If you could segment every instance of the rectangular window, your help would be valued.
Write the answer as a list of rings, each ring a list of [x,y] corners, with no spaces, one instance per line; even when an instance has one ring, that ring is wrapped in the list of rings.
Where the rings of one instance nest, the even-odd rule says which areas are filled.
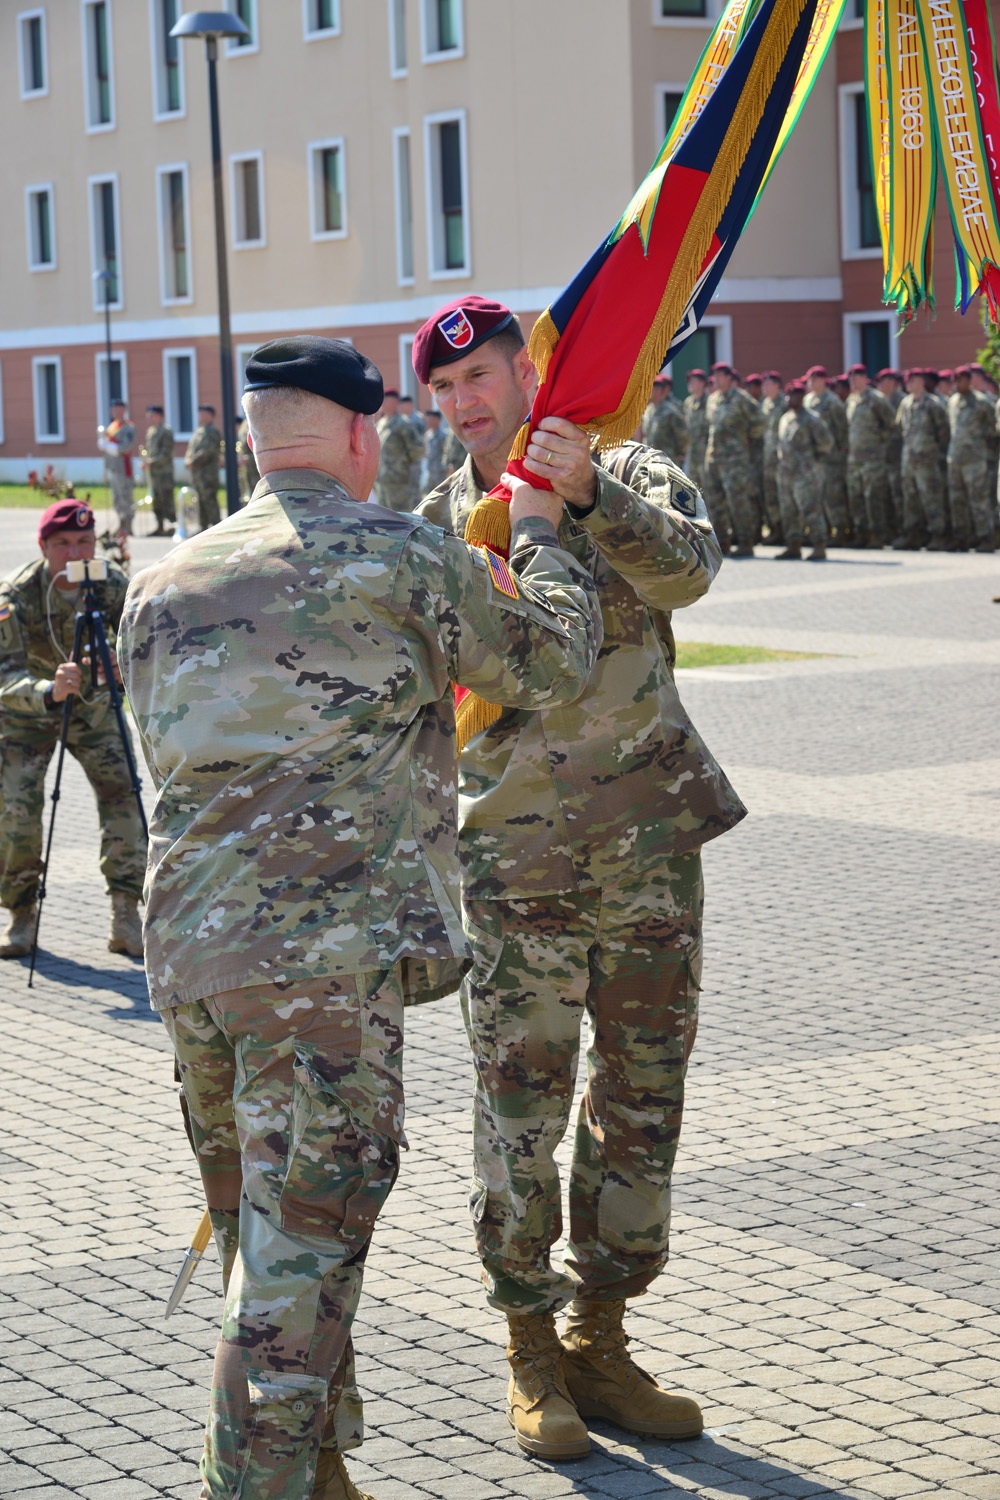
[[[343,138],[309,144],[309,165],[311,224],[311,239],[316,240],[344,238],[347,231],[344,149]]]
[[[664,140],[671,130],[683,97],[684,90],[667,85],[658,86],[659,104],[657,126],[659,133],[658,140]]]
[[[164,351],[164,380],[166,420],[178,440],[187,440],[193,433],[196,423],[197,398],[195,351],[191,349]]]
[[[233,249],[259,247],[265,244],[263,182],[263,153],[255,152],[231,157],[231,197],[233,212]]]
[[[856,174],[856,188],[858,195],[859,248],[880,248],[881,244],[873,179],[873,169],[867,106],[864,93],[854,95],[855,119]]]
[[[181,165],[158,168],[158,202],[161,254],[161,299],[164,304],[188,302],[192,299],[188,187],[187,166]]]
[[[184,113],[185,106],[183,81],[181,44],[179,39],[172,37],[170,33],[181,13],[181,0],[151,0],[151,16],[153,63],[154,107],[155,118],[159,120]]]
[[[34,404],[35,438],[36,443],[60,443],[64,442],[61,357],[57,356],[47,357],[36,357],[32,359]]]
[[[82,12],[84,33],[85,91],[88,131],[114,128],[114,105],[112,71],[112,45],[110,7],[107,0],[84,0]]]
[[[408,71],[406,25],[406,0],[388,0],[389,12],[390,71],[392,77],[404,77]]]
[[[21,86],[21,98],[45,96],[48,92],[46,34],[45,27],[45,14],[43,10],[21,13],[18,17],[18,34]]]
[[[120,257],[120,241],[118,211],[118,186],[116,177],[90,179],[91,228],[95,310],[102,311],[106,304],[119,310],[122,306],[123,296]]]
[[[465,132],[465,111],[425,117],[425,150],[427,177],[428,228],[430,275],[434,278],[471,274],[467,206],[467,162]]]
[[[26,193],[29,269],[33,271],[54,269],[56,265],[53,188],[51,184],[27,187]]]
[[[414,279],[412,179],[411,172],[410,131],[404,127],[395,130],[393,135],[397,246],[397,277],[399,285],[411,285]]]
[[[340,34],[340,0],[303,0],[304,14],[304,33],[307,40]]]
[[[660,19],[687,18],[702,18],[708,15],[706,0],[658,0],[658,11]]]
[[[840,219],[841,225],[841,254],[844,259],[878,258],[881,254],[880,225],[874,189],[874,169],[863,83],[840,85],[838,91]]]
[[[127,372],[125,355],[121,353],[112,353],[110,367],[106,353],[98,353],[95,358],[95,386],[97,406],[97,420],[99,425],[105,424],[109,421],[110,405],[111,400],[128,400]]]
[[[428,62],[463,56],[464,49],[462,0],[421,0],[423,44],[423,61]]]
[[[259,47],[257,0],[227,0],[226,9],[240,18],[247,28],[249,35],[227,42],[227,55],[257,52]]]

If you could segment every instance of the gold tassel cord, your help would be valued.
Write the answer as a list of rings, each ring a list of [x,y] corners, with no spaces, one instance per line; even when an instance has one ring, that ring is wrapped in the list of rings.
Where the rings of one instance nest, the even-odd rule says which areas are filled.
[[[498,720],[503,711],[502,707],[491,704],[470,691],[456,708],[456,740],[457,750],[460,755],[471,738],[487,729]]]
[[[487,495],[481,498],[473,508],[466,523],[464,538],[467,543],[476,547],[489,549],[506,557],[509,553],[511,536],[509,503],[501,499]],[[473,736],[490,727],[500,716],[503,710],[469,691],[456,708],[456,741],[459,754]]]

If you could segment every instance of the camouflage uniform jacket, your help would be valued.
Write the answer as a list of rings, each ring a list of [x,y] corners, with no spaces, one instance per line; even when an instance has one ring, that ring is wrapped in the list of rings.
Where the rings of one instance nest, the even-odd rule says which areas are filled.
[[[697,396],[690,394],[684,399],[683,408],[687,429],[688,442],[686,464],[689,471],[697,473],[703,465],[708,441],[707,402],[707,394]]]
[[[381,444],[381,455],[378,474],[378,485],[400,486],[405,488],[411,484],[413,465],[419,462],[422,452],[422,441],[412,422],[399,413],[378,419],[377,429]]]
[[[823,420],[833,441],[825,460],[830,466],[843,468],[846,464],[848,449],[848,426],[846,406],[835,393],[827,387],[822,393],[809,392],[804,399],[804,408],[812,412]]]
[[[510,568],[521,584],[517,599],[495,588],[485,556],[414,516],[351,500],[336,480],[312,471],[290,469],[263,478],[248,505],[136,576],[122,616],[120,653],[129,699],[158,796],[151,820],[146,895],[146,962],[152,1003],[159,1009],[245,985],[387,969],[406,957],[441,964],[467,953],[459,917],[453,678],[495,702],[546,705],[569,700],[582,690],[600,642],[599,608],[586,570],[560,551],[549,523],[532,519],[520,530]]]
[[[437,432],[428,427],[423,440],[424,470],[424,486],[426,491],[436,488],[442,481],[446,473],[445,450],[447,434],[443,424],[439,424]]]
[[[512,709],[465,747],[460,760],[460,805],[463,887],[468,898],[510,897],[615,886],[660,869],[664,857],[694,849],[738,823],[746,811],[684,711],[675,686],[669,610],[695,602],[706,591],[720,566],[721,553],[701,498],[681,471],[656,453],[639,449],[642,458],[626,485],[599,468],[596,508],[578,519],[565,512],[559,531],[560,543],[592,573],[601,598],[605,643],[584,694],[574,703],[538,712]],[[420,513],[459,535],[482,492],[470,460],[420,505]]]
[[[148,427],[140,453],[148,471],[173,472],[174,450],[175,443],[173,431],[164,422]]]
[[[903,436],[903,455],[906,460],[923,460],[940,457],[946,451],[950,436],[950,428],[947,411],[942,401],[925,392],[918,395],[908,394],[901,401],[896,420]]]
[[[848,457],[853,462],[888,461],[889,445],[895,429],[895,415],[889,401],[873,387],[869,386],[860,392],[851,392],[846,403],[848,437]]]
[[[444,450],[444,464],[446,471],[450,472],[462,466],[466,458],[466,450],[457,436],[450,428],[446,428],[446,435]],[[441,426],[446,427],[446,423]]]
[[[688,444],[688,430],[683,408],[673,397],[667,397],[658,403],[647,406],[642,423],[643,442],[648,446],[664,454],[679,466],[683,464]]]
[[[778,457],[782,474],[786,476],[800,473],[813,463],[822,461],[830,452],[833,442],[828,428],[822,419],[804,406],[797,411],[787,409],[781,416],[778,427]]]
[[[996,439],[996,421],[994,403],[983,394],[971,389],[964,395],[954,391],[947,401],[951,435],[947,458],[954,462],[989,461]]]
[[[746,393],[733,385],[725,392],[716,389],[708,398],[706,412],[708,431],[706,462],[717,464],[733,461],[753,462],[756,444],[763,435],[765,419],[757,403]]]
[[[107,462],[109,473],[127,476],[131,471],[131,455],[135,444],[136,430],[134,426],[128,419],[111,422],[104,431],[104,441],[115,450],[111,452],[106,451]]]
[[[219,469],[222,459],[222,434],[213,423],[198,426],[188,444],[185,455],[185,463],[192,472],[202,469],[210,473]]]
[[[40,557],[0,582],[0,728],[4,736],[23,742],[37,735],[48,738],[60,725],[60,713],[45,707],[45,693],[51,688],[56,669],[71,653],[80,591],[64,592],[50,585],[50,577],[45,559]],[[128,580],[116,566],[110,565],[108,581],[97,586],[94,595],[104,614],[106,633],[112,646],[123,608]],[[113,719],[107,686],[91,687],[89,672],[85,670],[83,695],[74,702],[73,719],[93,729]],[[62,651],[57,652],[50,635],[50,620],[52,632]]]
[[[788,408],[788,399],[782,391],[775,396],[762,398],[760,408],[765,420],[764,441],[764,466],[772,466],[777,463],[778,453],[778,427],[781,417]]]

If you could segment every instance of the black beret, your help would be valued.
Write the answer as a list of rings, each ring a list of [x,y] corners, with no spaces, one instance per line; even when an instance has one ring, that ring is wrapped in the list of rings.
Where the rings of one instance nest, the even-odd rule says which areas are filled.
[[[373,416],[383,405],[383,381],[376,366],[346,341],[309,335],[270,341],[257,348],[246,363],[244,392],[281,387],[291,387],[311,392],[354,412]]]

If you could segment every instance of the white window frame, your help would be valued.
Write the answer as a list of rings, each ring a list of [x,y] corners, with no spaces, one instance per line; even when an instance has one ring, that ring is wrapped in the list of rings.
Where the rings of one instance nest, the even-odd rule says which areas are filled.
[[[853,8],[850,0],[845,8],[845,13],[842,17],[838,29],[840,31],[845,31],[856,30],[862,28],[864,23],[863,17],[857,17],[846,13]]]
[[[857,144],[854,100],[865,91],[864,82],[843,84],[838,87],[838,123],[841,247],[842,258],[846,260],[869,260],[882,258],[882,247],[860,247],[860,227],[858,210],[859,188],[856,178]]]
[[[412,351],[415,337],[412,333],[398,335],[399,385],[400,395],[412,397],[414,401],[415,409],[418,409],[419,395],[419,385],[412,364]]]
[[[687,83],[669,83],[659,82],[654,87],[654,139],[655,143],[654,150],[658,151],[666,136],[666,131],[663,124],[664,116],[664,101],[666,96],[679,94],[683,96],[687,87]]]
[[[102,425],[107,424],[110,404],[110,380],[102,377],[107,368],[108,360],[106,351],[97,351],[95,355],[95,392],[97,407],[97,424]],[[111,359],[120,365],[122,376],[122,399],[129,404],[129,389],[127,355],[124,350],[113,350]],[[109,399],[104,402],[105,389]]]
[[[186,118],[186,81],[184,63],[184,48],[182,42],[178,40],[178,75],[180,95],[180,104],[177,110],[162,109],[163,100],[166,90],[160,86],[165,83],[166,65],[161,50],[162,39],[161,12],[162,0],[150,0],[150,34],[154,122],[159,123]],[[178,18],[183,12],[183,0],[178,1]]]
[[[457,60],[465,57],[464,0],[448,0],[456,9],[456,28],[458,43],[456,47],[443,50],[431,48],[432,29],[436,20],[434,13],[438,0],[420,0],[420,26],[422,63],[429,64]]]
[[[335,18],[334,24],[330,27],[318,29],[312,27],[310,12],[314,0],[302,0],[303,10],[303,23],[304,41],[311,42],[325,39],[341,35],[342,17],[341,0],[334,0]]]
[[[427,222],[428,279],[433,281],[467,279],[472,276],[471,231],[471,208],[469,195],[468,144],[467,113],[465,108],[439,112],[424,116],[425,191]],[[438,202],[441,193],[439,137],[435,127],[452,122],[459,122],[462,147],[461,158],[461,170],[465,239],[465,261],[462,267],[438,269],[438,253],[437,234],[439,217]]]
[[[345,137],[336,137],[309,142],[307,146],[307,156],[309,191],[310,237],[313,242],[321,242],[347,239],[349,230],[346,150]],[[320,212],[321,204],[318,183],[318,156],[321,151],[337,148],[340,154],[342,214],[342,227],[338,230],[325,230],[320,227]]]
[[[156,169],[156,194],[159,262],[160,268],[160,304],[168,307],[192,304],[194,300],[193,272],[192,229],[188,164],[184,162],[160,165]],[[188,264],[188,293],[180,296],[171,295],[169,288],[167,233],[168,229],[165,196],[165,181],[168,175],[180,172],[182,180],[185,224],[187,242],[186,249]]]
[[[402,11],[402,50],[405,61],[402,67],[397,66],[396,60],[399,50],[399,33],[396,22],[396,11],[394,0],[387,0],[388,10],[389,57],[390,69],[390,78],[397,79],[408,77],[408,41],[406,29],[406,0],[400,0]]]
[[[252,20],[250,25],[251,41],[240,46],[238,39],[227,39],[225,46],[225,53],[227,57],[247,56],[257,54],[260,48],[259,7],[258,0],[249,0]],[[237,0],[225,0],[224,9],[230,13],[238,16]]]
[[[881,307],[870,311],[854,311],[843,314],[843,334],[844,368],[849,368],[852,364],[861,362],[860,325],[867,323],[885,322],[889,327],[889,366],[895,368],[899,365],[899,351],[900,334],[898,316],[894,310]]]
[[[62,372],[62,359],[59,354],[36,356],[32,358],[32,382],[34,427],[36,444],[61,444],[65,442],[65,405]],[[54,365],[57,372],[56,382],[57,386],[59,410],[59,430],[57,434],[42,434],[39,426],[40,400],[39,372],[42,366]]]
[[[95,174],[87,179],[92,265],[93,303],[94,311],[103,313],[105,308],[103,293],[103,282],[98,281],[97,276],[105,270],[104,257],[98,255],[98,225],[95,210],[95,187],[110,182],[114,184],[116,259],[117,263],[118,297],[107,305],[111,311],[121,311],[124,306],[124,288],[122,242],[121,204],[118,173]]]
[[[660,0],[651,0],[653,27],[707,29],[714,26],[722,12],[724,0],[706,0],[706,16],[666,16],[662,14]]]
[[[52,271],[58,268],[54,187],[51,182],[31,184],[25,187],[25,198],[28,264],[31,273]],[[36,261],[34,253],[35,245],[34,227],[35,223],[33,199],[43,192],[48,193],[50,209],[50,231],[52,258],[49,262]]]
[[[232,250],[255,250],[267,248],[267,227],[264,161],[264,152],[259,150],[231,154],[229,161]],[[247,239],[241,235],[241,214],[245,222],[245,208],[241,175],[237,170],[239,165],[251,161],[257,162],[258,205],[261,235],[256,239]]]
[[[2,362],[0,362],[0,445],[4,444],[6,440],[5,434],[4,417],[3,384],[3,373]]]
[[[259,341],[255,343],[237,343],[234,349],[234,381],[235,403],[238,415],[243,412],[242,401],[242,396],[245,379],[245,369],[247,361],[259,345]]]
[[[40,99],[49,95],[49,73],[46,14],[44,8],[41,7],[21,12],[17,15],[19,67],[20,97],[23,100]],[[25,43],[26,23],[38,18],[41,22],[43,84],[41,88],[26,88],[27,79],[28,55]]]
[[[401,286],[412,286],[415,281],[415,256],[413,170],[412,136],[408,125],[393,129],[393,172],[396,240],[397,284]],[[406,276],[404,266],[404,219],[402,199],[402,176],[400,168],[400,146],[403,139],[407,141],[407,155],[409,178],[409,244],[412,273]]]
[[[178,420],[179,414],[174,408],[174,393],[170,367],[172,362],[183,357],[190,358],[192,373],[191,412],[192,418],[196,425],[199,399],[197,351],[195,347],[177,346],[179,347],[165,347],[162,352],[163,387],[166,423],[174,431],[175,441],[187,441],[193,435],[194,427],[189,430],[181,427]]]
[[[91,41],[92,31],[89,12],[102,0],[81,0],[81,14],[83,39],[84,93],[86,134],[103,133],[116,129],[116,96],[114,76],[114,51],[112,1],[106,0],[110,121],[94,123],[93,117],[95,113],[93,85],[96,80],[92,71],[93,58]]]

